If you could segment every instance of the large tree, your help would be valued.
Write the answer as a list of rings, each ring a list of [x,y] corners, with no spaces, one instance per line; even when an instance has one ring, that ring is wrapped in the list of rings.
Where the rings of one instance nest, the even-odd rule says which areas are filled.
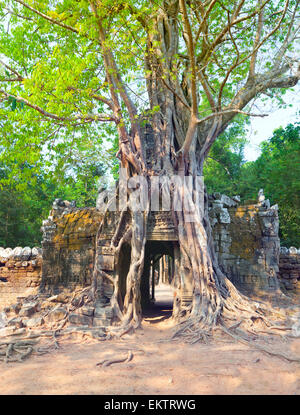
[[[254,100],[264,94],[275,100],[285,88],[296,86],[300,76],[298,64],[293,51],[293,44],[299,32],[297,17],[298,0],[206,0],[118,0],[8,0],[1,2],[4,28],[1,37],[1,63],[4,68],[0,91],[2,99],[21,106],[14,119],[21,123],[34,120],[62,140],[70,130],[88,125],[100,132],[98,125],[102,122],[109,134],[113,134],[112,125],[118,135],[119,145],[117,156],[128,178],[143,177],[149,182],[152,176],[165,176],[192,177],[194,187],[190,190],[183,186],[175,188],[187,202],[195,201],[197,176],[202,176],[204,163],[215,140],[239,114],[252,115]],[[239,293],[219,269],[213,246],[206,197],[195,208],[194,220],[190,221],[187,205],[183,203],[183,211],[173,211],[174,223],[177,228],[180,248],[180,272],[183,280],[193,285],[193,301],[185,316],[186,322],[181,329],[192,328],[202,336],[223,320],[247,319],[258,313],[254,305]],[[149,211],[149,206],[143,212],[131,211],[131,226],[121,235],[121,223],[113,240],[115,251],[119,252],[123,242],[130,242],[132,251],[124,306],[121,310],[116,300],[114,305],[125,329],[138,326],[141,320],[140,286],[145,250],[147,219]],[[146,162],[144,119],[152,124],[155,144],[151,150],[153,163]],[[94,284],[109,276],[95,262]],[[2,108],[2,115],[9,117],[7,108]],[[125,217],[121,212],[120,221]]]

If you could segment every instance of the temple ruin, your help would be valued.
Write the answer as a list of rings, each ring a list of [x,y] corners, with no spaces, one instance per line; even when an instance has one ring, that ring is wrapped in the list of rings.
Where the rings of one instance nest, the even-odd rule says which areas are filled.
[[[98,262],[111,279],[106,279],[100,286],[95,307],[88,309],[84,306],[68,316],[69,324],[93,326],[107,326],[113,323],[115,317],[110,302],[113,292],[115,274],[119,273],[119,290],[122,304],[126,290],[126,278],[130,262],[131,250],[130,245],[124,244],[117,257],[110,246],[116,225],[116,212],[110,212],[107,216],[96,254],[95,245],[96,235],[103,213],[94,208],[77,208],[75,204],[57,199],[54,203],[47,220],[43,221],[43,233],[42,248],[0,248],[0,307],[8,307],[14,303],[21,303],[28,296],[37,295],[41,298],[58,297],[91,285],[95,255],[99,255]],[[215,192],[209,196],[209,213],[215,244],[215,248],[221,269],[240,291],[248,295],[265,296],[280,291],[300,294],[300,252],[295,248],[280,248],[278,210],[276,205],[272,207],[264,201],[249,204],[242,204],[237,196],[232,198]],[[182,306],[188,305],[192,299],[192,284],[179,274],[179,253],[178,238],[169,212],[160,211],[151,213],[148,225],[144,269],[141,280],[141,298],[142,308],[147,308],[155,299],[155,288],[159,275],[163,282],[172,284],[174,290],[180,290]],[[56,315],[58,319],[64,315],[60,307]]]

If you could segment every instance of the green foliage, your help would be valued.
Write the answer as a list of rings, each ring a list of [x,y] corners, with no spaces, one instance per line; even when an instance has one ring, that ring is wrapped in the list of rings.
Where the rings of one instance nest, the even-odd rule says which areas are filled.
[[[24,187],[11,184],[2,184],[0,192],[0,246],[28,246],[40,245],[42,236],[40,229],[43,221],[48,215],[55,198],[61,198],[65,200],[76,200],[78,206],[94,206],[97,192],[97,181],[99,177],[103,175],[103,165],[83,165],[78,176],[73,174],[60,180],[57,176],[35,175],[33,180],[26,182]],[[0,176],[4,177],[6,169],[2,167]]]
[[[262,153],[256,161],[248,165],[246,165],[242,176],[241,189],[245,196],[256,196],[258,188],[263,188],[265,193],[266,197],[270,199],[271,203],[279,205],[280,231],[281,241],[283,245],[289,246],[293,245],[299,248],[300,244],[300,138],[300,123],[295,123],[294,125],[290,124],[285,128],[279,128],[275,130],[272,137],[261,144]]]
[[[205,181],[209,192],[217,191],[232,195],[239,194],[243,200],[257,200],[258,189],[263,188],[266,198],[270,199],[271,204],[279,204],[280,231],[281,245],[300,247],[300,123],[290,124],[285,128],[279,128],[275,130],[271,138],[261,143],[261,154],[255,162],[244,162],[243,151],[244,142],[240,140],[234,150],[226,145],[227,142],[223,136],[219,137],[213,146],[211,154],[218,162],[208,159],[205,170]],[[234,136],[230,138],[235,142],[240,135]]]
[[[170,58],[169,65],[164,65],[168,55],[161,50],[158,30],[155,26],[156,19],[168,2],[139,0],[99,0],[97,11],[106,34],[105,44],[99,43],[99,25],[88,0],[26,0],[28,8],[14,0],[0,0],[0,128],[0,164],[4,172],[0,178],[0,244],[33,244],[40,240],[39,228],[42,220],[47,215],[54,198],[75,199],[79,205],[94,205],[98,178],[112,173],[115,179],[118,175],[118,161],[115,156],[119,146],[116,124],[111,122],[112,108],[107,102],[112,98],[102,51],[111,47],[118,71],[139,114],[160,113],[160,106],[147,100],[145,79],[150,76],[145,67],[145,59],[157,59],[164,81],[190,79],[190,69],[187,63],[188,50],[183,34],[182,12],[177,15],[180,36],[178,53]],[[241,4],[241,12],[237,18],[238,23],[219,38],[220,33],[225,27],[237,4],[229,0],[215,1],[205,21],[201,22],[200,3],[209,7],[207,2],[186,1],[194,38],[199,35],[195,45],[195,60],[205,79],[199,82],[199,118],[211,115],[212,109],[207,89],[220,108],[225,110],[234,101],[238,91],[242,91],[248,76],[251,52],[255,43],[257,1],[249,0]],[[289,167],[271,148],[263,150],[264,158],[256,164],[244,162],[243,151],[245,143],[245,117],[235,117],[235,121],[218,139],[213,146],[205,167],[206,181],[209,191],[220,191],[230,194],[239,193],[250,196],[261,186],[274,198],[280,196],[267,181],[267,169],[272,172],[274,184],[291,165],[293,156],[281,142],[273,142],[289,159]],[[270,33],[279,20],[278,12],[285,8],[285,0],[266,2],[263,35],[270,34],[257,54],[257,70],[265,74],[274,67],[274,58],[290,32],[290,12],[283,17],[280,28],[275,34]],[[281,97],[285,91],[281,87],[267,91],[272,100],[284,105]],[[120,124],[130,127],[128,109],[120,98],[122,115]],[[290,189],[297,190],[294,173]],[[293,10],[296,0],[289,0],[289,10]],[[274,171],[280,158],[281,173]],[[119,86],[115,86],[115,93],[120,96]],[[292,57],[293,44],[287,48]],[[153,35],[150,46],[147,34]],[[167,27],[162,24],[161,29],[167,33]]]
[[[246,133],[246,127],[247,123],[244,117],[239,116],[223,134],[219,136],[213,145],[204,166],[204,177],[208,193],[219,192],[232,196],[238,194],[240,187],[240,178],[242,169],[245,162],[244,155],[244,148],[247,142]]]

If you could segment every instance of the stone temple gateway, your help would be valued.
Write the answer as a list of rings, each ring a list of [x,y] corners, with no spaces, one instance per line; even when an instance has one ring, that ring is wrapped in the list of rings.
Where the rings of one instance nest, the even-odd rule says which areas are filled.
[[[278,233],[279,224],[277,206],[270,207],[266,200],[251,204],[241,205],[237,196],[232,198],[216,193],[209,196],[210,217],[216,250],[222,270],[239,289],[246,294],[263,295],[277,291],[279,287],[277,276],[278,271],[280,244]],[[43,238],[42,245],[43,251],[41,292],[52,295],[91,285],[92,275],[95,258],[96,236],[103,214],[95,208],[78,208],[72,203],[58,199],[55,202],[48,218],[43,224]],[[179,274],[179,253],[178,238],[169,211],[150,212],[148,224],[144,268],[141,280],[141,297],[142,307],[147,305],[153,296],[155,263],[162,257],[168,258],[169,279],[176,290],[180,290],[183,307],[192,301],[192,284]],[[119,272],[120,303],[124,298],[126,287],[126,278],[130,262],[130,246],[125,244],[117,256],[110,246],[116,226],[116,212],[109,212],[106,217],[101,237],[98,241],[98,264],[109,277],[100,286],[95,310],[89,311],[80,310],[69,316],[70,323],[94,326],[111,324],[114,318],[110,302],[114,288],[114,278]]]

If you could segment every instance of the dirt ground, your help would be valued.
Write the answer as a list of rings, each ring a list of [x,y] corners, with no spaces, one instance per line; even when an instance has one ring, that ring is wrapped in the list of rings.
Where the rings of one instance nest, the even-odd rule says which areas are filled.
[[[258,395],[300,395],[300,364],[289,362],[280,358],[271,356],[243,344],[234,342],[224,334],[209,344],[186,344],[181,341],[170,341],[173,323],[168,318],[171,312],[172,293],[168,292],[163,287],[157,295],[156,306],[145,315],[143,329],[132,335],[127,335],[124,339],[99,342],[95,340],[62,337],[59,341],[60,348],[46,355],[33,355],[22,363],[0,363],[0,395],[134,395]],[[300,357],[300,338],[284,343],[277,337],[268,339],[268,348]],[[97,363],[106,358],[126,356],[129,350],[134,354],[131,362],[114,364],[108,367],[96,366]]]

